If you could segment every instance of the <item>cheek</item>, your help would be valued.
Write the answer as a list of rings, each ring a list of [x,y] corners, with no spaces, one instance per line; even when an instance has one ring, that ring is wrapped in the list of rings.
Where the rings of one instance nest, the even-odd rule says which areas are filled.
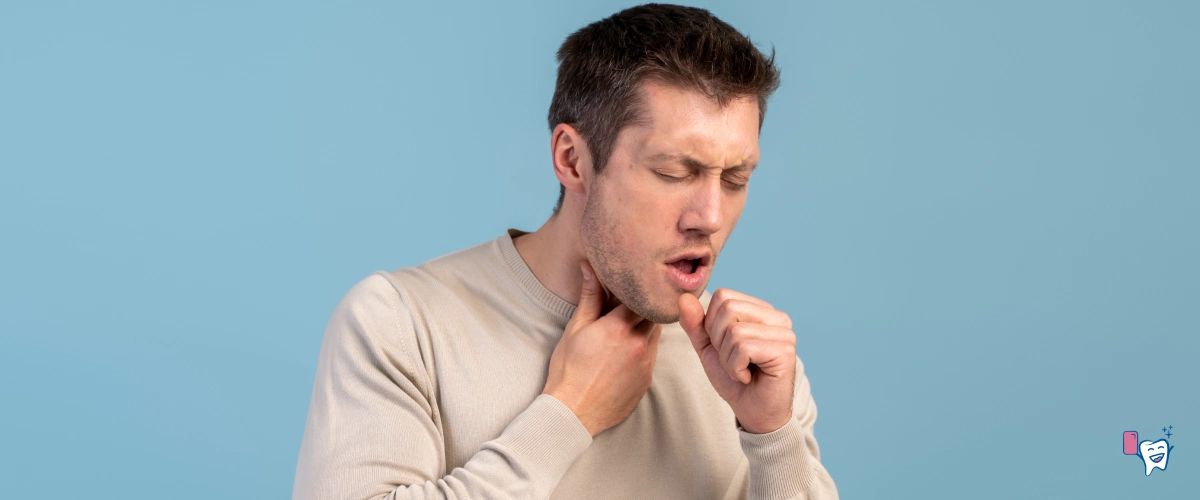
[[[673,214],[678,213],[678,206],[685,202],[686,198],[677,193],[656,189],[650,181],[643,184],[623,185],[610,192],[604,201],[605,213],[616,229],[631,235],[641,235],[646,238],[651,238],[653,234],[666,228],[674,227]]]

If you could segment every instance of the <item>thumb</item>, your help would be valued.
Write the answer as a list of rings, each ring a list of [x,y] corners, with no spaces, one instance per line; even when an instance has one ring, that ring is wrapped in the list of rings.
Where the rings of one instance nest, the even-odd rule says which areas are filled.
[[[604,299],[599,283],[588,261],[581,261],[580,266],[583,277],[580,299],[571,321],[583,325],[590,323],[599,318]]]
[[[696,297],[687,293],[679,295],[678,304],[680,313],[679,322],[683,330],[688,334],[693,346],[698,352],[711,343],[710,339],[703,326],[705,315],[703,306]]]

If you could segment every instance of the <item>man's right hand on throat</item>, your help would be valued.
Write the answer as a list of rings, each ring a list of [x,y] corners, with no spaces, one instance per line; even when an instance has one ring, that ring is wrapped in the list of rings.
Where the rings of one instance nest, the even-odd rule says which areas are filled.
[[[580,301],[551,357],[547,382],[542,393],[551,395],[572,410],[593,437],[628,418],[650,386],[662,325],[645,320],[622,303],[604,315],[605,293],[589,263],[585,261],[580,264],[584,277]]]

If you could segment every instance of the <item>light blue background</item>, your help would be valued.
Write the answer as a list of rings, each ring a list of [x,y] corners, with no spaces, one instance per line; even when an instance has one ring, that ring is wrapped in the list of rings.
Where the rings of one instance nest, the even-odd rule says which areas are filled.
[[[350,286],[373,271],[404,267],[497,237],[509,226],[534,231],[548,217],[557,195],[544,123],[555,73],[554,51],[569,32],[631,4],[614,2],[300,4],[296,2],[103,2],[6,2],[0,11],[0,498],[288,498],[322,335],[333,307]],[[820,413],[816,428],[824,462],[845,498],[1194,498],[1200,491],[1198,312],[1200,308],[1200,92],[1200,4],[1194,2],[715,2],[699,4],[776,51],[785,82],[771,102],[761,139],[762,158],[744,214],[710,283],[760,296],[791,315]],[[1145,478],[1138,458],[1121,455],[1122,430],[1156,440],[1168,423],[1175,426],[1169,469]]]

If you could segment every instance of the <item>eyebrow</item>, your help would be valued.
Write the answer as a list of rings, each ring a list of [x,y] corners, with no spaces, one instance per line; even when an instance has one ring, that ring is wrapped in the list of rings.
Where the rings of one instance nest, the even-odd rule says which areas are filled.
[[[687,155],[679,154],[660,153],[650,157],[650,162],[661,162],[668,161],[680,163],[692,169],[705,170],[717,168],[709,166],[698,160]],[[746,164],[739,164],[722,170],[725,172],[751,172],[756,169],[757,164],[748,165]]]

